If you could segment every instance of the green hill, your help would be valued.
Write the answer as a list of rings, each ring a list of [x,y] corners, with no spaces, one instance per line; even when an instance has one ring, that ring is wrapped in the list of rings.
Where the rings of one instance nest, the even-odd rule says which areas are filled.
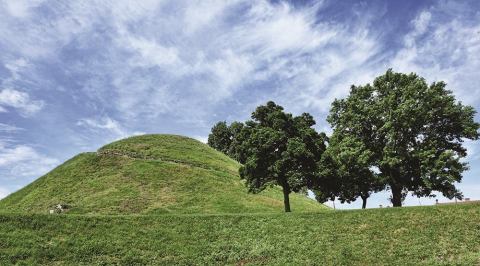
[[[19,191],[0,201],[0,210],[7,212],[34,213],[46,213],[57,204],[68,205],[68,214],[153,214],[176,213],[236,213],[283,212],[283,198],[280,188],[272,188],[256,195],[248,194],[244,185],[238,175],[239,164],[223,154],[194,139],[171,135],[143,135],[116,141],[101,148],[96,152],[79,154]],[[293,194],[291,198],[292,210],[299,212],[329,210],[323,205],[319,204],[303,195]]]

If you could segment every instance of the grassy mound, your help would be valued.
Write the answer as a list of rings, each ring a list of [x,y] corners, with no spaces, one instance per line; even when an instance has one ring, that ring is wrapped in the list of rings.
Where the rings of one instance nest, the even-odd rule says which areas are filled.
[[[257,195],[247,194],[245,186],[238,176],[238,163],[219,152],[196,140],[184,137],[171,135],[143,135],[129,138],[111,143],[101,148],[95,153],[84,153],[76,156],[24,188],[12,194],[0,202],[0,210],[7,212],[36,213],[47,213],[56,203],[68,206],[68,214],[151,214],[174,213],[234,213],[283,212],[283,197],[280,188],[272,188]],[[326,211],[326,207],[302,195],[291,194],[292,210],[297,212],[312,211]]]
[[[113,216],[0,214],[0,265],[20,264],[67,265],[356,265],[480,265],[480,205],[468,205],[394,208],[316,213],[217,215],[144,215]]]

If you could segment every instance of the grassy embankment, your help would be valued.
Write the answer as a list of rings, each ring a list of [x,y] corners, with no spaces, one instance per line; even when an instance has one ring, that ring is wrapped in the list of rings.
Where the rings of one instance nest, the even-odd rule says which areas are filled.
[[[268,214],[178,215],[134,215],[116,216],[0,214],[0,265],[17,263],[38,264],[85,264],[121,264],[126,265],[139,264],[179,265],[186,264],[220,264],[253,265],[264,264],[289,265],[416,265],[420,264],[441,265],[480,265],[480,204],[428,207],[415,207],[314,213]]]

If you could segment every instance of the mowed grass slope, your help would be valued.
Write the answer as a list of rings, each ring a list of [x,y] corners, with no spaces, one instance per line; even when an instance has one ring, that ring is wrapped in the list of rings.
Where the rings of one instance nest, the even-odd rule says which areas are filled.
[[[113,216],[0,214],[0,265],[16,264],[71,265],[203,265],[207,264],[226,265],[480,265],[480,204],[442,206],[393,208],[315,213],[220,215],[143,215]]]
[[[0,201],[0,211],[7,212],[34,213],[47,213],[55,204],[65,204],[69,206],[68,214],[153,214],[176,213],[238,213],[283,212],[283,196],[279,188],[272,188],[256,195],[248,194],[245,185],[240,179],[238,173],[239,164],[223,154],[194,139],[172,135],[146,135],[128,138],[106,145],[97,152],[79,154],[26,187]],[[297,212],[328,211],[328,208],[303,195],[291,194],[292,210]]]

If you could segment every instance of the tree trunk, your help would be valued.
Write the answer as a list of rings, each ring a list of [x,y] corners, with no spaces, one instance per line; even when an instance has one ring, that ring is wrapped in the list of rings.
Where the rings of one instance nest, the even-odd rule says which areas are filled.
[[[369,197],[365,196],[361,196],[362,200],[362,209],[365,209],[367,204],[367,198]]]
[[[289,198],[289,193],[290,193],[288,185],[284,185],[283,187],[284,201],[285,212],[291,212]]]
[[[392,201],[393,207],[401,207],[402,205],[402,197],[401,192],[402,192],[401,188],[397,186],[391,185],[392,195]]]

